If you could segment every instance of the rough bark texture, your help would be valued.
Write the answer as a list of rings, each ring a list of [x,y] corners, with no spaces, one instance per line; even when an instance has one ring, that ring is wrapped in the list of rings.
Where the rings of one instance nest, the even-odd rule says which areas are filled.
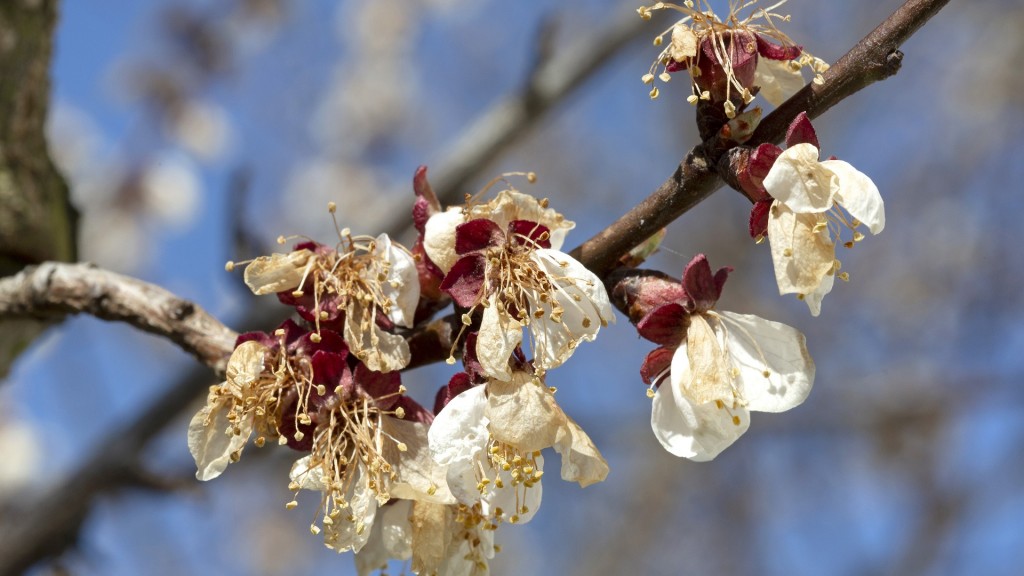
[[[75,260],[75,227],[76,213],[70,205],[67,186],[50,158],[44,133],[50,90],[49,71],[57,13],[57,0],[4,0],[0,5],[0,276],[10,276],[28,265],[50,260]],[[47,324],[36,321],[19,320],[0,324],[0,378],[5,376],[13,360]]]

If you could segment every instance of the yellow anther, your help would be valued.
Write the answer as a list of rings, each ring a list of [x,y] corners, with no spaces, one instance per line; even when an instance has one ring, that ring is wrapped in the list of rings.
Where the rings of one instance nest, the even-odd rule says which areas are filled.
[[[293,500],[285,504],[286,509],[290,510],[294,509],[298,506],[298,502],[295,500]]]
[[[235,265],[233,261],[227,261],[225,264],[225,271],[230,272],[234,270]]]
[[[328,209],[329,213],[334,214],[336,211],[337,207],[335,202],[331,201],[329,202],[328,203]]]

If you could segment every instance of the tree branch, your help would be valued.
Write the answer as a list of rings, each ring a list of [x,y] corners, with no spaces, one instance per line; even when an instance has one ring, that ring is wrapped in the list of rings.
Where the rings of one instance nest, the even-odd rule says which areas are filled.
[[[139,280],[97,268],[88,264],[68,264],[51,262],[27,268],[13,277],[0,278],[0,320],[29,318],[50,321],[85,312],[104,320],[121,321],[147,332],[166,337],[219,374],[223,374],[237,334],[195,304],[178,297],[162,288]]]

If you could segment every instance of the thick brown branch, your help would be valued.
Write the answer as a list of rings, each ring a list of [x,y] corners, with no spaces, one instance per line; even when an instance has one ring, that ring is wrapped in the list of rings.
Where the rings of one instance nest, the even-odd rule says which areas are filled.
[[[27,268],[15,276],[0,279],[0,319],[30,318],[52,320],[74,314],[87,313],[102,319],[125,322],[144,331],[166,337],[193,355],[203,364],[222,375],[237,335],[194,303],[184,300],[157,286],[85,264],[51,263]]]
[[[810,84],[766,117],[761,123],[749,143],[780,142],[789,124],[802,110],[813,118],[818,117],[839,102],[878,80],[885,79],[898,71],[902,56],[897,48],[943,7],[950,0],[909,0],[857,44],[826,73],[823,85]],[[601,277],[615,267],[622,256],[710,195],[724,183],[714,170],[724,150],[714,142],[705,142],[691,150],[669,178],[650,196],[611,225],[574,250],[571,254]]]

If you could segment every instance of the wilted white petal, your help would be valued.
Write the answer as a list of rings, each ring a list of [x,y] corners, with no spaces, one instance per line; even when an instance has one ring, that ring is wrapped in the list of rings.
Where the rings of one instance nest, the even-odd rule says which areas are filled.
[[[506,521],[510,519],[512,515],[516,516],[515,524],[522,524],[531,520],[539,509],[542,501],[542,483],[539,479],[530,487],[525,489],[514,482],[512,476],[509,472],[498,469],[497,478],[501,480],[503,488],[496,488],[496,481],[488,485],[485,493],[481,496],[482,514],[486,517],[492,516],[499,508],[503,512],[502,516]],[[544,458],[538,455],[535,459],[537,470],[543,470]]]
[[[233,393],[237,394],[257,381],[264,368],[264,360],[267,348],[258,342],[250,340],[239,345],[232,353],[226,367],[226,382],[229,388]]]
[[[454,507],[415,500],[412,504],[412,556],[411,569],[414,574],[433,574],[438,572],[440,566],[445,558],[445,550],[451,537],[448,528],[449,521]]]
[[[768,193],[791,210],[800,213],[813,213],[824,212],[833,206],[834,189],[832,185],[833,173],[818,162],[819,150],[809,143],[801,143],[788,148],[781,153],[764,179],[763,184]]]
[[[297,288],[302,280],[307,262],[313,254],[310,250],[300,250],[285,254],[274,254],[270,256],[262,256],[255,259],[244,270],[244,281],[255,295],[265,295]]]
[[[483,312],[480,328],[477,335],[476,348],[476,354],[484,373],[493,378],[508,380],[511,376],[511,370],[509,366],[509,358],[522,339],[522,326],[518,321],[513,319],[506,313],[500,313],[495,304],[495,298],[492,296]]]
[[[835,278],[834,274],[826,274],[817,288],[809,293],[805,294],[804,301],[808,305],[811,315],[816,317],[820,314],[821,308],[821,303],[825,295],[831,291],[834,285]]]
[[[732,377],[730,373],[730,363],[725,349],[716,332],[712,329],[704,315],[696,314],[691,316],[686,335],[686,349],[688,366],[691,377],[687,380],[681,381],[685,394],[690,401],[697,405],[716,400],[732,400]]]
[[[729,354],[740,373],[737,380],[741,395],[749,410],[768,412],[781,412],[799,405],[806,399],[812,388],[815,372],[815,365],[808,352],[804,335],[790,326],[751,315],[745,315],[725,311],[717,313],[726,320],[724,327]]]
[[[566,416],[564,426],[560,429],[559,436],[554,445],[555,451],[561,455],[561,476],[563,480],[578,482],[582,488],[604,480],[609,472],[609,466],[591,439],[575,421]]]
[[[672,27],[671,39],[669,49],[669,55],[675,62],[682,62],[689,58],[696,56],[698,47],[698,40],[697,36],[689,26],[682,22],[678,22]]]
[[[320,466],[312,468],[310,466],[311,456],[307,455],[294,462],[290,470],[289,477],[290,481],[296,483],[300,489],[314,491],[326,491],[326,486],[323,481],[323,472]]]
[[[414,259],[409,253],[393,244],[387,234],[381,234],[375,239],[373,256],[376,260],[387,262],[389,266],[388,274],[385,280],[380,283],[381,293],[395,304],[387,315],[397,325],[412,328],[414,317],[420,294],[419,278]]]
[[[884,203],[879,191],[871,179],[848,163],[840,160],[828,160],[820,163],[835,174],[837,189],[834,200],[839,204],[856,219],[867,225],[872,234],[877,234],[883,230],[885,224]]]
[[[372,531],[372,527],[378,507],[378,502],[374,491],[368,485],[365,479],[365,472],[362,463],[355,469],[349,471],[352,475],[350,484],[345,496],[346,500],[349,504],[351,519],[343,512],[330,531],[332,535],[337,535],[337,539],[332,542],[333,549],[338,552],[350,551],[359,552],[367,542]]]
[[[539,368],[548,369],[559,366],[567,360],[581,341],[593,341],[602,326],[615,321],[614,314],[602,281],[594,274],[570,256],[552,249],[538,249],[531,256],[552,281],[555,288],[553,296],[562,310],[561,317],[552,318],[553,304],[541,302],[539,296],[531,300],[531,307],[545,312],[540,319],[533,318],[529,324],[534,346],[534,361]]]
[[[402,369],[411,361],[411,353],[406,339],[399,335],[390,333],[379,327],[373,318],[374,308],[366,305],[362,302],[351,301],[346,308],[346,315],[344,327],[344,338],[353,353],[371,370],[384,373]]]
[[[835,256],[835,247],[828,235],[827,229],[823,227],[825,220],[820,214],[806,214],[793,212],[786,206],[776,202],[771,206],[768,224],[768,234],[776,278],[780,294],[796,293],[801,294],[809,294],[817,289],[834,264]]]
[[[671,379],[660,387],[653,400],[652,415],[652,429],[656,437],[665,449],[674,455],[697,461],[710,461],[737,439],[749,428],[749,412],[742,408],[736,408],[723,404],[721,408],[715,401],[697,405],[692,403],[685,395],[681,384],[691,378],[685,345],[681,345],[673,357]]]
[[[446,211],[438,213],[430,217],[425,226],[423,245],[425,252],[434,263],[446,274],[460,257],[456,252],[456,227],[466,221],[466,217],[462,212],[461,208],[450,208]]]
[[[495,440],[505,443],[523,452],[533,452],[552,446],[555,442],[559,431],[564,425],[566,417],[555,401],[553,394],[541,381],[524,372],[515,372],[511,382],[492,380],[487,383],[487,402],[484,414],[489,423],[488,429]]]
[[[240,452],[247,443],[253,428],[253,414],[248,414],[237,423],[239,433],[235,434],[232,428],[236,426],[227,420],[229,410],[224,401],[203,407],[191,420],[188,430],[188,446],[197,466],[196,478],[203,481],[215,478],[221,474],[232,460],[232,454]]]
[[[378,517],[374,523],[370,537],[361,550],[354,555],[358,576],[368,576],[379,569],[385,568],[389,559],[402,560],[410,559],[412,552],[412,526],[410,522],[412,511],[412,500],[396,500],[381,509]]]
[[[485,447],[488,438],[487,421],[484,415],[487,403],[484,386],[477,386],[461,393],[451,400],[435,418],[428,430],[428,441],[431,454],[435,462],[446,465],[461,461],[469,461]]]
[[[455,499],[448,488],[444,467],[438,464],[433,460],[428,444],[428,426],[420,422],[399,419],[384,415],[381,419],[381,426],[384,433],[395,441],[385,444],[384,459],[391,464],[396,475],[389,489],[390,497],[411,500],[423,500],[446,504],[455,504]],[[398,449],[398,442],[405,447],[404,451]]]
[[[791,66],[789,61],[781,61],[761,57],[758,62],[755,72],[754,84],[760,87],[758,94],[774,106],[778,106],[804,87],[805,82],[800,70]]]

